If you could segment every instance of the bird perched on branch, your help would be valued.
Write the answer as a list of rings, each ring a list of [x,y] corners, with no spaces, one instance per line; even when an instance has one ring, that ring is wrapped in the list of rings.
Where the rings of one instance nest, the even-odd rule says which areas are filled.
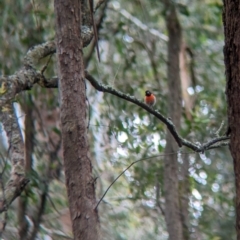
[[[155,105],[156,101],[156,96],[155,98],[154,94],[152,94],[148,89],[146,92],[145,90],[145,95],[144,102],[151,107],[153,107]]]

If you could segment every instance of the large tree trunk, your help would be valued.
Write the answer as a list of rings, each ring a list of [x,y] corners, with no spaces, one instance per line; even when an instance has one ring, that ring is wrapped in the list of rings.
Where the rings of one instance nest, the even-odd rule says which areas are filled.
[[[230,149],[234,164],[235,179],[236,191],[236,219],[237,239],[240,240],[240,151],[239,153],[240,145],[240,0],[224,0],[224,8],[223,15],[224,29],[225,39],[224,56],[226,71],[226,78],[227,82],[226,86],[226,90],[228,109],[228,122],[229,126],[228,133],[231,135],[230,140]]]
[[[89,156],[89,146],[86,128],[87,124],[86,119],[86,95],[84,77],[83,57],[82,48],[82,42],[80,34],[81,18],[81,4],[80,0],[55,0],[56,28],[56,40],[60,85],[59,89],[61,98],[61,119],[62,129],[63,151],[65,174],[73,232],[75,240],[81,239],[88,240],[98,239],[97,229],[98,225],[98,215],[94,208],[96,204],[94,181],[92,174],[92,167],[91,160]]]
[[[164,181],[165,203],[165,218],[169,235],[169,240],[179,240],[183,239],[183,233],[181,220],[180,215],[179,197],[178,188],[178,158],[177,154],[178,150],[178,146],[176,142],[173,138],[170,132],[168,130],[166,139],[167,139],[166,149],[165,150],[166,156],[164,160]],[[168,113],[172,120],[175,126],[178,131],[180,127],[181,111],[181,95],[180,66],[180,62],[179,55],[180,57],[181,39],[181,29],[174,6],[170,2],[167,6],[168,10],[168,14],[166,20],[169,38],[168,47],[168,86],[169,90],[168,107]],[[168,153],[176,153],[171,155]]]

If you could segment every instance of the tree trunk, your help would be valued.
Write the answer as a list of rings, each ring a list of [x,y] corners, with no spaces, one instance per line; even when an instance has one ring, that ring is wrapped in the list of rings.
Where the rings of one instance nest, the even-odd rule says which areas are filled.
[[[81,22],[81,4],[80,0],[55,0],[56,28],[56,37],[58,64],[60,84],[59,90],[61,99],[61,121],[63,148],[64,165],[66,182],[74,239],[80,239],[89,240],[98,239],[97,229],[98,227],[98,213],[94,209],[96,202],[94,180],[92,173],[92,165],[89,156],[89,146],[86,128],[87,124],[86,119],[86,95],[84,77],[82,43],[80,30]]]
[[[224,24],[225,43],[224,52],[224,58],[226,70],[226,90],[228,109],[228,122],[229,128],[227,133],[231,135],[230,140],[230,149],[234,164],[235,181],[236,189],[236,221],[237,239],[240,240],[240,151],[239,153],[240,145],[240,4],[239,0],[224,0],[223,20]]]
[[[165,203],[165,218],[167,226],[167,230],[169,234],[169,240],[179,240],[183,239],[183,233],[181,220],[180,215],[179,197],[178,188],[178,146],[176,142],[173,138],[170,132],[168,130],[166,139],[167,139],[166,149],[165,150],[166,156],[164,160],[164,181]],[[179,60],[181,44],[181,29],[174,6],[170,3],[168,7],[168,14],[166,20],[169,38],[168,45],[168,86],[169,90],[168,109],[168,113],[178,131],[180,127],[181,111],[182,106],[181,105],[181,94],[180,67],[180,60]],[[169,155],[169,153],[177,153],[173,154]]]
[[[34,148],[34,132],[33,111],[33,105],[31,95],[27,93],[27,95],[26,93],[27,98],[25,101],[24,108],[24,112],[26,115],[24,124],[25,124],[25,143],[24,147],[25,159],[24,165],[25,163],[25,170],[27,174],[29,174],[32,168],[32,156]],[[18,220],[19,226],[18,230],[19,234],[19,240],[26,240],[27,238],[29,227],[26,217],[25,217],[27,213],[25,212],[27,211],[28,199],[27,195],[24,194],[19,197],[18,208]],[[27,192],[27,187],[26,190]]]
[[[189,205],[190,190],[189,175],[189,155],[185,154],[184,153],[181,157],[182,159],[182,163],[180,166],[180,178],[181,178],[179,182],[179,196],[180,204],[181,220],[183,232],[183,238],[184,240],[188,240],[190,239],[189,228],[189,209],[188,211]]]

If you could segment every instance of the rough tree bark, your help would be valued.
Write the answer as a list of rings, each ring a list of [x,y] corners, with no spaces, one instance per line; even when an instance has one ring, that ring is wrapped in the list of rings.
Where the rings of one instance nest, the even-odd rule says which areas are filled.
[[[237,239],[240,240],[240,151],[239,153],[240,145],[240,0],[224,0],[223,20],[224,26],[225,41],[224,54],[224,58],[226,70],[226,90],[228,109],[228,126],[229,124],[228,134],[230,134],[230,148],[231,154],[233,158],[235,178],[236,192],[236,221]]]
[[[181,29],[174,6],[167,1],[166,5],[167,11],[166,21],[168,32],[169,39],[168,44],[168,87],[169,91],[168,104],[168,113],[176,127],[177,131],[180,129],[181,109],[182,108],[181,104],[181,94],[180,66],[180,62],[179,55],[180,57],[181,39]],[[166,156],[164,160],[164,183],[165,205],[165,217],[167,228],[169,235],[169,240],[179,240],[183,239],[183,232],[180,214],[179,198],[178,187],[178,158],[177,153],[179,148],[177,144],[174,140],[170,132],[168,130],[166,138],[167,143],[165,150]],[[172,155],[168,155],[168,153],[172,153],[175,152],[176,154]]]
[[[92,174],[92,167],[91,160],[89,156],[89,147],[87,134],[86,109],[86,95],[84,77],[83,56],[82,49],[83,47],[80,30],[81,22],[81,0],[55,0],[56,28],[56,39],[60,89],[59,90],[61,98],[61,116],[64,165],[66,182],[74,239],[80,239],[89,240],[98,239],[98,213],[94,208],[96,204],[94,181]]]

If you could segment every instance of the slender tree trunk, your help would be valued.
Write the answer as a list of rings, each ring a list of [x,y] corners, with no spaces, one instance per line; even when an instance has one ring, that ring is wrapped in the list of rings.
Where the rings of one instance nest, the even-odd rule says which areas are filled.
[[[34,133],[33,112],[33,106],[31,96],[29,93],[26,94],[27,98],[24,104],[24,111],[26,115],[25,120],[25,146],[24,144],[25,160],[24,162],[25,166],[25,170],[27,174],[29,174],[32,168],[32,156],[34,148]],[[26,240],[27,238],[29,227],[28,223],[25,216],[26,214],[28,202],[28,197],[24,194],[19,197],[18,208],[18,214],[19,230],[18,228],[19,235],[19,239],[22,240]],[[26,186],[26,190],[27,192],[27,188]]]
[[[181,164],[179,164],[179,169],[180,173],[179,180],[179,193],[180,205],[181,219],[183,231],[183,236],[184,240],[190,240],[189,227],[189,198],[190,194],[189,171],[189,154],[181,154]],[[188,87],[191,86],[191,81],[193,81],[190,76],[191,68],[187,61],[187,50],[186,45],[182,40],[180,55],[180,71],[182,91],[182,99],[184,103],[184,109],[186,117],[190,122],[192,120],[192,116],[191,111],[193,108],[194,101],[187,91]],[[187,148],[183,147],[181,151],[186,152]]]
[[[181,216],[181,220],[183,231],[183,238],[184,240],[188,240],[190,239],[189,230],[189,210],[188,212],[189,204],[190,187],[189,182],[189,155],[185,154],[184,153],[181,157],[183,162],[182,163],[180,167],[180,173],[179,190],[180,208]]]
[[[236,221],[237,239],[240,240],[240,151],[239,153],[240,145],[240,0],[224,0],[223,20],[224,24],[225,43],[224,52],[224,56],[226,71],[226,90],[228,109],[228,122],[229,126],[228,133],[231,135],[230,140],[230,148],[231,154],[233,158],[235,178],[236,192]]]
[[[80,0],[55,0],[56,28],[56,37],[58,64],[59,71],[61,104],[61,116],[63,148],[64,165],[66,182],[73,232],[75,240],[89,240],[98,239],[97,229],[98,227],[98,215],[94,208],[96,203],[94,181],[92,174],[92,165],[89,156],[89,148],[86,128],[87,124],[86,119],[86,95],[84,77],[83,57],[82,48],[82,42],[80,34],[81,18],[81,4]]]
[[[181,29],[174,6],[171,3],[167,4],[168,12],[166,19],[167,26],[169,38],[168,47],[168,86],[169,90],[168,109],[168,113],[172,120],[175,126],[178,131],[180,127],[181,111],[181,95],[180,64],[179,56],[180,52],[181,44]],[[166,155],[164,162],[164,181],[165,203],[165,218],[169,235],[169,240],[179,240],[183,239],[183,233],[181,220],[180,213],[179,198],[178,187],[178,158],[177,154],[178,150],[178,146],[176,142],[173,138],[169,131],[167,133],[167,142],[165,151]],[[172,155],[168,155],[168,153],[172,153],[175,152],[176,154]]]

